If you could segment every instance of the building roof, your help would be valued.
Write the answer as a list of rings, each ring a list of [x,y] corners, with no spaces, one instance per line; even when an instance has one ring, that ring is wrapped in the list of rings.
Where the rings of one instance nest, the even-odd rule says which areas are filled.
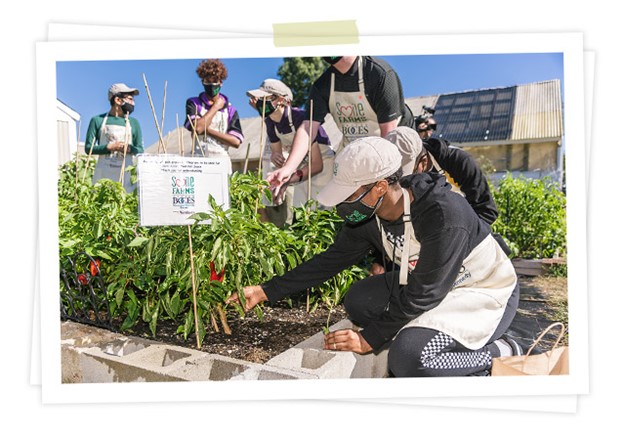
[[[514,86],[476,90],[407,99],[407,103],[416,116],[421,114],[423,105],[433,107],[435,111],[434,117],[438,125],[435,135],[446,139],[451,142],[466,145],[473,145],[500,142],[515,142],[559,139],[563,135],[562,100],[559,80],[546,81]]]
[[[435,135],[446,139],[453,143],[464,145],[485,145],[506,142],[516,142],[560,139],[563,134],[563,115],[560,80],[546,81],[506,87],[492,88],[451,93],[407,98],[406,102],[416,117],[423,113],[423,106],[427,106],[435,109],[434,117],[438,125]],[[260,117],[241,118],[241,125],[245,139],[239,148],[229,148],[229,154],[234,162],[242,162],[246,159],[257,160],[260,155],[260,147],[262,123]],[[166,134],[163,138],[167,151],[171,153],[179,153],[182,147],[185,155],[191,155],[191,133],[181,127]],[[323,125],[333,145],[341,141],[342,136],[332,118],[328,115]],[[146,148],[145,153],[164,152],[158,141]],[[266,142],[266,133],[261,139]]]
[[[244,162],[246,158],[251,161],[259,159],[260,153],[260,141],[266,142],[266,133],[263,134],[261,139],[261,133],[263,125],[260,116],[245,118],[241,118],[241,126],[244,137],[244,141],[238,148],[230,147],[228,152],[233,162]],[[182,154],[181,151],[187,156],[191,156],[192,146],[192,136],[190,132],[182,126],[167,133],[163,138],[164,148],[160,146],[158,141],[146,148],[144,153],[153,154],[164,153],[165,151],[169,153]],[[342,136],[332,118],[328,115],[323,126],[330,138],[331,144],[338,144],[341,140]]]

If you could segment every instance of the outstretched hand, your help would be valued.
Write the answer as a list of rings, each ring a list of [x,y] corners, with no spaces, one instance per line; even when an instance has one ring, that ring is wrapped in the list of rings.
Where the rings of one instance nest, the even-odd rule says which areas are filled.
[[[247,286],[242,289],[245,300],[245,305],[243,308],[245,312],[247,312],[254,308],[257,304],[269,300],[261,286],[253,285],[255,286]],[[235,293],[226,300],[226,304],[235,303],[241,304],[238,293]]]
[[[292,171],[285,170],[284,167],[282,167],[273,172],[269,173],[266,179],[270,186],[271,191],[273,194],[274,199],[278,198],[281,189],[285,183],[289,180],[292,175]]]
[[[351,329],[346,329],[344,330],[340,330],[326,334],[324,340],[324,349],[332,351],[351,351],[360,354],[365,354],[373,350],[372,348],[359,332]]]

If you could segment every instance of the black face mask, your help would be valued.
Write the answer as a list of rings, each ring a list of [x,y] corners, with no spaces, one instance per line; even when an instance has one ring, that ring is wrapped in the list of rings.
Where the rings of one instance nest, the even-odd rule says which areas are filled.
[[[212,98],[218,95],[221,89],[221,85],[215,84],[206,84],[208,85],[203,85],[206,93],[210,98]]]
[[[266,117],[272,114],[276,109],[276,108],[270,100],[266,100],[264,103],[262,99],[260,99],[256,101],[255,106],[260,116],[265,117]],[[263,105],[264,107],[264,114],[263,111]]]
[[[132,113],[134,109],[134,105],[130,103],[126,102],[124,102],[121,106],[121,110],[122,110],[124,114],[128,114],[128,115]]]
[[[331,57],[322,57],[322,59],[326,62],[331,65],[333,65],[340,61],[342,58],[342,56],[333,56]]]
[[[371,207],[365,204],[361,201],[373,188],[374,186],[352,201],[339,203],[336,207],[336,213],[348,224],[355,225],[366,221],[372,218],[378,208],[383,200],[383,196],[379,198],[374,207]]]

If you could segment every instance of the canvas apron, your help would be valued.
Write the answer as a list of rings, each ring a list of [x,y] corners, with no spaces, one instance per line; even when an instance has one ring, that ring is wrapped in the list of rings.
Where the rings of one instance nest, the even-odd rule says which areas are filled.
[[[312,177],[311,183],[312,193],[311,198],[315,199],[319,192],[332,178],[334,155],[333,150],[324,144],[318,144],[323,162],[323,170],[319,173]],[[292,212],[289,207],[293,206],[295,207],[302,206],[308,199],[308,185],[307,181],[288,186],[283,201],[288,204],[288,222],[292,222]],[[292,118],[292,111],[290,105],[286,109],[290,128],[290,132],[286,133],[280,133],[275,127],[275,134],[279,138],[282,148],[283,156],[287,159],[291,151],[296,131]],[[263,151],[263,177],[266,181],[269,173],[277,169],[271,161],[271,155],[272,151],[268,140]],[[307,155],[297,169],[301,169],[308,166],[308,162],[309,156]]]
[[[94,184],[101,179],[110,179],[114,181],[121,182],[120,178],[123,170],[123,187],[127,192],[131,192],[136,189],[136,185],[131,183],[130,176],[130,172],[125,170],[133,164],[133,155],[127,153],[124,160],[124,154],[119,152],[114,152],[106,155],[99,155],[94,172],[93,179]],[[132,146],[132,129],[128,119],[126,119],[125,126],[111,125],[107,125],[108,113],[104,118],[100,131],[99,140],[99,144],[104,145],[114,142],[123,142]]]
[[[492,236],[488,235],[465,259],[453,287],[438,306],[420,315],[405,325],[402,329],[414,327],[428,328],[440,331],[450,336],[469,349],[478,349],[484,346],[491,337],[503,316],[507,302],[517,284],[517,276],[510,260]],[[398,248],[384,242],[384,247],[389,257],[400,263],[400,284],[407,284],[407,272],[415,267],[421,244],[413,245],[414,238],[413,225],[408,225],[409,209],[408,193],[404,189],[404,245]]]
[[[204,133],[203,135],[196,135],[194,142],[193,157],[230,157],[228,151],[229,146]],[[217,131],[221,133],[227,133],[228,121],[228,114],[226,110],[219,110],[214,116],[210,125],[209,128]],[[198,116],[203,116],[209,111],[204,106]]]
[[[365,92],[363,73],[363,64],[362,57],[358,57],[358,91],[354,92],[339,92],[335,90],[335,74],[331,73],[331,80],[329,100],[329,110],[340,131],[343,135],[341,143],[334,149],[337,155],[348,144],[356,139],[371,136],[381,136],[381,131],[376,114],[368,101]]]

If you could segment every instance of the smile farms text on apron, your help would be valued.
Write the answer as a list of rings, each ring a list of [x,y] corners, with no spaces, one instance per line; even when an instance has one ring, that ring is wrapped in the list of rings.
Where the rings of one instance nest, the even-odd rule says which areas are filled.
[[[331,80],[329,100],[329,110],[334,120],[343,136],[341,144],[335,149],[338,154],[343,147],[356,139],[371,136],[380,136],[381,131],[376,114],[366,97],[363,74],[363,63],[361,55],[357,60],[358,64],[358,91],[352,92],[335,91],[335,74],[331,73]]]

